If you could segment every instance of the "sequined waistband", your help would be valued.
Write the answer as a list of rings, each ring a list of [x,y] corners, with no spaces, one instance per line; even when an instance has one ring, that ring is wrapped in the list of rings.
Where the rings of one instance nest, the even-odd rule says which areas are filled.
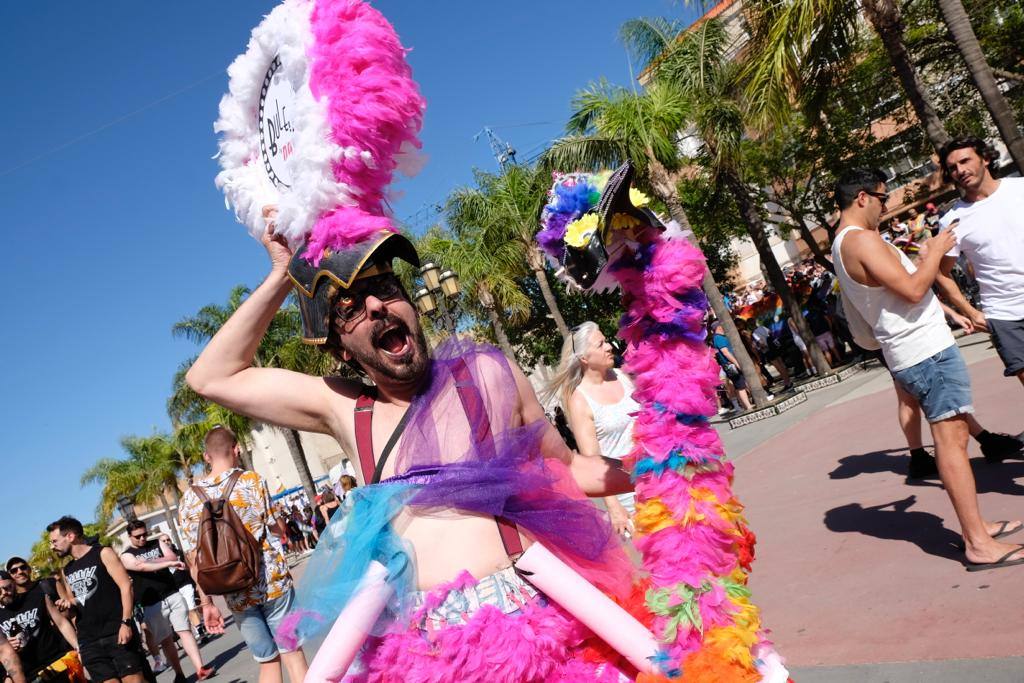
[[[495,606],[504,614],[515,613],[537,599],[538,591],[520,576],[512,566],[477,580],[474,585],[449,589],[441,602],[436,604],[440,589],[413,592],[410,596],[410,607],[414,616],[413,625],[426,630],[436,630],[448,626],[464,624],[485,605]],[[436,605],[427,608],[427,604]]]

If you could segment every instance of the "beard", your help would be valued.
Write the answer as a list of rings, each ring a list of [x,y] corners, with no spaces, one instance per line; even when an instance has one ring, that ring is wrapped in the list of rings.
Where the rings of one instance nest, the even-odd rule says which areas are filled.
[[[416,325],[414,330],[402,319],[389,313],[386,317],[376,320],[370,330],[369,344],[343,344],[354,360],[366,371],[371,370],[395,382],[410,383],[418,381],[425,375],[429,361],[426,340],[421,327]]]

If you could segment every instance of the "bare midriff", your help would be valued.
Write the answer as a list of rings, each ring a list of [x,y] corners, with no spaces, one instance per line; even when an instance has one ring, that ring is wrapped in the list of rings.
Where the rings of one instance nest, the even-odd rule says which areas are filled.
[[[452,510],[427,515],[415,514],[406,509],[395,521],[396,532],[412,546],[419,590],[428,590],[454,579],[463,571],[467,571],[476,578],[482,578],[509,566],[511,562],[502,544],[495,518],[486,516],[460,513]],[[524,546],[529,543],[524,538]]]

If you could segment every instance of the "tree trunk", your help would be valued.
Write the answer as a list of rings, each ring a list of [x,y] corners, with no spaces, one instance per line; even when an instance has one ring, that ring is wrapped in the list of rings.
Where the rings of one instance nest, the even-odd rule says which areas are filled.
[[[564,340],[570,336],[570,331],[564,320],[550,286],[544,266],[544,255],[535,244],[530,244],[527,253],[529,264],[539,285],[542,295],[557,328]]]
[[[834,272],[834,268],[831,262],[828,260],[813,236],[812,231],[803,221],[802,217],[797,217],[797,226],[801,236],[810,250],[815,261],[831,272]]]
[[[516,362],[516,358],[514,350],[510,343],[500,318],[495,307],[491,306],[486,308],[488,316],[496,337],[498,345],[512,362]]]
[[[164,491],[160,491],[160,498],[171,537],[175,545],[179,549],[183,549],[177,527],[177,516],[172,514]]]
[[[722,172],[721,177],[736,201],[748,232],[757,250],[768,280],[782,300],[810,354],[812,362],[819,375],[829,374],[831,369],[816,339],[803,316],[800,304],[792,293],[784,274],[772,250],[764,224],[759,212],[739,178],[732,173]]]
[[[316,491],[306,458],[300,435],[295,429],[281,429],[283,433],[294,463],[299,475],[301,484],[308,498],[311,506],[315,500]]]
[[[758,369],[743,343],[733,318],[724,301],[722,294],[709,269],[705,268],[702,284],[702,289],[716,317],[721,324],[748,387],[755,407],[760,408],[766,406],[769,401],[767,393],[763,387]],[[669,183],[663,182],[658,186],[669,190],[658,197],[666,206],[672,219],[679,223],[683,230],[692,232],[692,227],[674,187]],[[651,168],[656,173],[657,169]]]
[[[1012,109],[998,86],[992,71],[982,51],[961,0],[938,0],[938,4],[946,24],[967,66],[973,80],[1018,170],[1024,174],[1024,140],[1014,118]]]
[[[950,138],[942,122],[934,108],[903,41],[904,28],[900,10],[893,0],[864,0],[863,6],[868,19],[878,34],[905,92],[933,147],[938,151]]]

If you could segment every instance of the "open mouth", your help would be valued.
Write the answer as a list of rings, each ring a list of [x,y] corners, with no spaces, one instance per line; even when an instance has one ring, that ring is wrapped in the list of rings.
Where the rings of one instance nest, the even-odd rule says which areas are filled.
[[[411,343],[407,327],[403,324],[399,323],[391,323],[375,336],[374,345],[386,355],[397,358],[406,354],[411,348]]]

